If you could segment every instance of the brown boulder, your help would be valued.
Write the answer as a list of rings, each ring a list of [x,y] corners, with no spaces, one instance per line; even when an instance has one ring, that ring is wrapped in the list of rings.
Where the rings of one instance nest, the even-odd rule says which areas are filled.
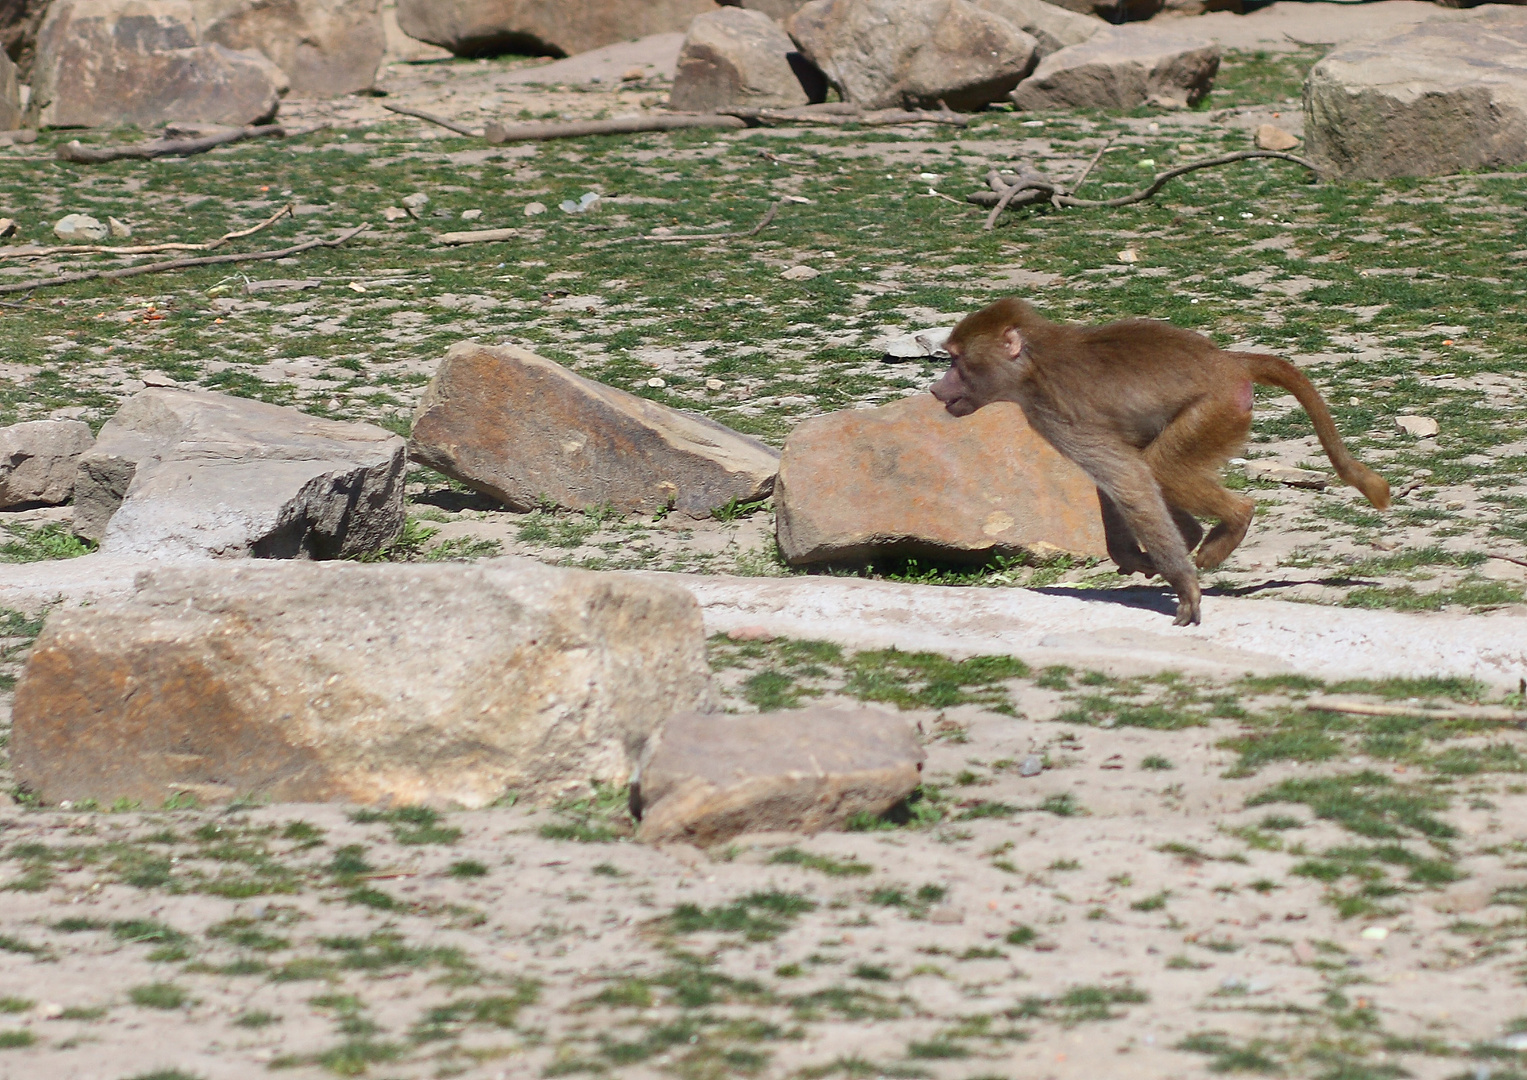
[[[1165,5],[1165,0],[1044,0],[1056,6],[1078,13],[1096,16],[1111,23],[1119,23],[1128,20],[1146,20],[1161,11]]]
[[[73,492],[78,460],[92,446],[94,439],[88,424],[77,420],[52,419],[26,422],[0,428],[0,509],[35,503],[58,505],[68,501]]]
[[[19,93],[18,71],[8,55],[0,50],[0,131],[13,131],[21,127],[23,116]]]
[[[684,842],[705,848],[745,833],[782,831],[810,833],[843,828],[856,813],[880,814],[909,795],[919,782],[924,754],[909,723],[897,716],[873,710],[808,709],[748,716],[684,713],[673,716],[648,743],[632,793],[632,804],[641,821],[638,838],[651,843]]]
[[[218,44],[202,44],[191,0],[53,0],[39,33],[27,118],[30,125],[42,127],[154,127],[170,122],[207,123],[239,126],[263,122],[274,117],[289,81],[281,69],[259,52],[236,52]]]
[[[17,66],[20,80],[25,81],[29,78],[38,31],[48,6],[49,0],[0,0],[0,47]]]
[[[205,42],[215,42],[233,50],[257,50],[280,67],[289,78],[293,97],[318,98],[333,97],[372,89],[387,46],[378,0],[304,0],[300,3],[272,3],[267,0],[196,0],[198,21]]]
[[[833,413],[804,421],[788,436],[775,487],[777,541],[790,565],[859,561],[876,557],[925,557],[978,560],[994,555],[1057,552],[1103,557],[1106,553],[1096,489],[1089,479],[1028,426],[1018,405],[995,402],[964,418],[954,419],[930,394],[920,394],[883,407]]]
[[[1174,108],[1194,105],[1210,91],[1220,60],[1219,48],[1213,42],[1149,26],[1106,27],[1083,43],[1052,52],[1010,95],[1019,110],[1095,108],[1126,111],[1146,104]]]
[[[700,608],[678,585],[505,559],[476,564],[220,563],[143,572],[131,597],[53,613],[30,656],[16,691],[10,752],[17,780],[45,802],[128,799],[153,808],[180,791],[208,800],[253,795],[268,800],[427,803],[483,806],[512,791],[541,800],[594,781],[623,784],[649,735],[671,712],[714,707]]]
[[[684,31],[695,16],[715,9],[714,0],[564,0],[558,4],[539,0],[397,0],[397,21],[404,34],[445,48],[459,56],[489,55],[508,52],[572,55],[615,43],[655,34]]]
[[[1033,67],[1039,52],[1037,40],[1003,17],[966,0],[811,0],[791,17],[786,27],[805,57],[822,71],[845,101],[867,108],[934,108],[942,101],[953,109],[976,110],[1005,96]]]
[[[608,505],[623,513],[653,513],[670,505],[697,518],[734,500],[748,501],[769,495],[778,463],[778,453],[766,445],[701,416],[676,410],[582,377],[553,362],[513,346],[490,347],[467,341],[451,348],[419,404],[409,445],[411,458],[523,512],[549,499],[557,506],[579,509]]]
[[[827,79],[796,50],[793,42],[776,21],[763,13],[737,7],[726,7],[694,18],[682,48],[670,97],[670,107],[676,111],[707,112],[733,105],[791,108],[826,99]]]

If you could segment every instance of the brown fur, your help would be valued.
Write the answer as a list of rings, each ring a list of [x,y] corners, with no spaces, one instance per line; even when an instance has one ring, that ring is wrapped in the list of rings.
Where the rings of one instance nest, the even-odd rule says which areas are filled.
[[[1272,356],[1222,350],[1200,335],[1160,321],[1134,319],[1093,327],[1064,326],[1043,318],[1027,303],[1010,297],[969,315],[956,326],[946,347],[953,358],[950,368],[931,390],[953,415],[964,416],[997,399],[1017,402],[1034,428],[1097,483],[1109,553],[1123,573],[1161,574],[1178,594],[1177,625],[1201,622],[1197,571],[1221,564],[1242,540],[1252,520],[1253,502],[1224,489],[1218,471],[1244,444],[1251,428],[1252,382],[1278,386],[1292,393],[1306,410],[1337,473],[1381,510],[1389,505],[1389,484],[1349,454],[1318,391],[1292,364]],[[1216,520],[1205,538],[1197,517]]]

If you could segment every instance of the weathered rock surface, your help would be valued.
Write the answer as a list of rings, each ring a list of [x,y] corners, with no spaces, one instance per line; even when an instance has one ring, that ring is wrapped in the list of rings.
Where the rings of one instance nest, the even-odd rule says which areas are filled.
[[[48,6],[49,0],[0,0],[0,47],[17,66],[19,78],[24,81],[28,80],[34,55],[37,33]]]
[[[1184,108],[1197,102],[1210,91],[1220,60],[1220,48],[1211,42],[1152,27],[1132,25],[1105,28],[1084,43],[1067,47],[1045,57],[1034,71],[1011,94],[1012,101],[1022,110],[1069,108],[1131,109],[1145,104]]]
[[[101,430],[95,446],[81,457],[76,479],[74,529],[79,535],[100,541],[103,552],[165,559],[221,557],[292,558],[340,558],[375,550],[390,542],[403,527],[404,440],[373,425],[333,421],[256,401],[211,393],[149,388],[132,397]]]
[[[486,55],[511,51],[572,55],[618,42],[660,33],[684,31],[695,16],[714,10],[714,0],[567,0],[561,3],[548,3],[543,0],[398,0],[397,19],[401,30],[413,37],[448,49],[459,56]]]
[[[473,565],[221,564],[149,570],[129,598],[53,614],[18,685],[10,747],[17,780],[48,803],[93,798],[106,806],[120,797],[156,807],[177,791],[212,800],[248,794],[271,800],[486,804],[513,790],[540,800],[593,780],[622,784],[650,732],[673,712],[714,707],[699,607],[683,589],[634,578],[552,568],[527,560],[498,560]]]
[[[109,231],[108,227],[92,216],[78,213],[72,213],[65,216],[55,223],[53,230],[58,239],[66,243],[93,243],[105,239]]]
[[[1129,20],[1146,20],[1161,11],[1165,5],[1165,0],[1045,0],[1057,6],[1075,12],[1099,17],[1111,23],[1117,23]]]
[[[1006,19],[965,0],[812,0],[791,16],[787,28],[807,59],[817,66],[845,100],[866,108],[934,108],[942,100],[955,109],[974,110],[1003,97],[1032,70],[1039,54],[1038,41]]]
[[[706,112],[732,105],[790,108],[826,99],[827,79],[796,50],[794,43],[774,19],[760,12],[737,7],[724,7],[693,19],[681,53],[670,97],[670,107],[676,111]]]
[[[675,410],[584,378],[535,354],[510,346],[490,347],[467,341],[451,348],[424,395],[414,420],[409,456],[522,512],[531,509],[543,498],[570,509],[609,505],[622,513],[652,513],[669,505],[698,518],[734,500],[760,499],[771,491],[779,456],[772,448],[705,418]]]
[[[27,115],[30,124],[47,127],[110,127],[134,124],[144,128],[175,122],[247,125],[273,118],[289,82],[281,69],[260,53],[232,51],[219,44],[202,44],[192,0],[54,0],[40,30]]]
[[[95,442],[88,425],[82,421],[57,419],[25,422],[0,428],[0,508],[9,508],[31,503],[58,505],[68,501],[73,492],[78,460]]]
[[[194,0],[204,42],[214,42],[231,49],[259,51],[288,75],[292,96],[318,98],[337,96],[372,89],[387,46],[378,0],[236,0]]]
[[[918,783],[924,754],[910,725],[900,717],[875,710],[807,709],[748,716],[688,713],[676,714],[654,735],[642,757],[638,782],[633,785],[632,804],[642,817],[638,838],[655,843],[680,841],[706,848],[744,833],[780,831],[812,833],[841,828],[857,813],[880,814],[911,793]]]
[[[15,65],[4,52],[0,50],[0,130],[12,131],[21,128],[23,117],[19,89],[18,73]]]
[[[1106,555],[1096,488],[1083,473],[1029,428],[1018,405],[996,402],[963,419],[952,418],[931,395],[921,394],[880,408],[844,411],[803,421],[785,443],[775,490],[777,540],[790,565],[860,561],[874,557],[980,558],[1026,552]]]
[[[1527,160],[1527,8],[1492,5],[1470,11],[1446,12],[1411,27],[1359,38],[1338,47],[1313,67],[1303,88],[1307,154],[1332,175],[1353,178],[1444,175],[1470,169],[1510,166]]]
[[[783,23],[808,0],[742,0],[737,6],[751,10],[759,11]]]
[[[1036,39],[1040,57],[1046,56],[1068,46],[1082,44],[1107,26],[1100,19],[1073,11],[1042,0],[971,0],[978,7],[1003,18]]]

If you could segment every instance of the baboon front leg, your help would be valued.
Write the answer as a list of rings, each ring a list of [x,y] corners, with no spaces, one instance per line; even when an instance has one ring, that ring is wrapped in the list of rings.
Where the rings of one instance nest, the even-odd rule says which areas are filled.
[[[1115,562],[1121,574],[1127,576],[1138,572],[1148,579],[1157,575],[1156,564],[1148,553],[1142,550],[1117,505],[1100,487],[1098,493],[1107,550],[1111,560]],[[1192,515],[1174,506],[1169,506],[1168,510],[1182,537],[1184,545],[1190,552],[1196,548],[1203,536],[1202,527]]]

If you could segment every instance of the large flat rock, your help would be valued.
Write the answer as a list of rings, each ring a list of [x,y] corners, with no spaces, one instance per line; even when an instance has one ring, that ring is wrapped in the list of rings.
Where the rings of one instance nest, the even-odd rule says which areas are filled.
[[[1079,108],[1126,110],[1149,104],[1164,107],[1185,107],[1195,104],[1210,91],[1220,60],[1219,46],[1192,33],[1190,23],[1180,31],[1174,23],[1165,28],[1136,24],[1106,28],[1082,43],[1069,46],[1046,56],[1029,76],[1014,89],[1010,98],[1020,110]]]
[[[407,35],[446,48],[460,56],[485,55],[508,52],[550,53],[570,56],[617,43],[661,33],[683,32],[695,15],[714,10],[714,0],[567,0],[558,4],[539,0],[397,0],[397,23]]]
[[[1305,132],[1309,156],[1332,175],[1351,178],[1445,175],[1467,169],[1511,166],[1527,160],[1527,8],[1492,5],[1468,11],[1444,12],[1424,22],[1351,40],[1330,53],[1311,70],[1304,87]]]
[[[54,613],[28,659],[16,693],[10,751],[17,781],[44,801],[129,799],[153,808],[178,791],[209,801],[250,794],[267,800],[426,803],[483,806],[512,791],[542,800],[592,781],[623,783],[651,731],[673,712],[714,707],[698,604],[676,584],[552,568],[527,560],[497,560],[477,565],[366,565],[351,563],[227,563],[148,570],[126,598]]]
[[[576,510],[608,505],[623,513],[652,513],[669,506],[699,518],[732,501],[758,499],[771,492],[779,456],[772,448],[704,417],[676,410],[585,378],[549,360],[519,348],[464,342],[452,347],[420,401],[409,445],[410,457],[497,499],[513,510],[527,511],[546,501]]]
[[[100,542],[102,553],[151,559],[230,557],[289,558],[339,558],[376,550],[391,541],[403,527],[404,439],[378,427],[313,417],[297,410],[220,394],[149,388],[132,397],[102,429],[94,446],[80,458],[75,484],[75,532]]]
[[[641,818],[639,838],[648,842],[683,842],[706,848],[745,833],[780,832],[815,833],[845,827],[856,814],[878,815],[911,793],[920,780],[924,753],[910,724],[899,716],[873,709],[841,710],[813,707],[793,711],[741,716],[687,713],[674,716],[650,739],[631,798]]]
[[[326,98],[373,89],[387,46],[379,0],[304,0],[300,3],[272,3],[268,0],[196,0],[198,21],[205,42],[214,42],[235,50],[257,50],[279,66],[289,78],[292,96]]]
[[[831,413],[801,422],[786,441],[775,489],[777,539],[785,559],[793,565],[860,561],[877,557],[928,557],[978,560],[995,555],[1072,553],[1105,557],[1106,551],[1095,485],[1028,426],[1018,405],[997,402],[965,418],[953,418],[931,394],[920,394],[883,407]]]
[[[202,42],[193,0],[53,0],[39,32],[27,116],[30,124],[46,127],[153,127],[169,122],[193,122],[241,126],[272,119],[290,82],[282,70],[260,52],[231,50],[219,44]]]

